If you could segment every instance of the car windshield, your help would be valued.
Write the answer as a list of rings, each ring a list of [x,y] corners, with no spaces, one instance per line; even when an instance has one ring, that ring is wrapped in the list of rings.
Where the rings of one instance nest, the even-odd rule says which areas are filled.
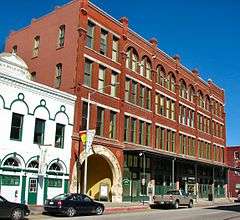
[[[179,191],[168,191],[164,194],[169,195],[179,195]]]
[[[64,200],[70,196],[70,194],[61,194],[56,196],[52,199],[55,200]]]

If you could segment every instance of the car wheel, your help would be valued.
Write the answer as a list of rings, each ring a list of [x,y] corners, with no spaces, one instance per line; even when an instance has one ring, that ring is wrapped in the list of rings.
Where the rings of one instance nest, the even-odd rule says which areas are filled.
[[[175,209],[178,209],[179,207],[179,202],[177,201],[175,201],[174,206]]]
[[[95,211],[97,215],[102,215],[103,213],[103,208],[101,206],[97,206]]]
[[[188,205],[188,208],[192,208],[193,206],[193,201],[191,199]]]
[[[20,220],[24,218],[24,214],[23,210],[22,210],[18,208],[16,210],[15,208],[12,212],[11,217],[12,220]]]
[[[66,215],[69,217],[73,217],[76,213],[76,211],[73,207],[69,207],[66,212]]]

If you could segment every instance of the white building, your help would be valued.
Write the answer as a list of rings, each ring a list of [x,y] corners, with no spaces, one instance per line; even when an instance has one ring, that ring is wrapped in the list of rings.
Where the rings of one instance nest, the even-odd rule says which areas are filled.
[[[42,205],[45,199],[53,197],[54,195],[68,191],[69,172],[71,152],[71,143],[74,115],[75,96],[66,93],[35,82],[30,80],[30,75],[26,63],[19,57],[14,54],[6,53],[1,53],[0,56],[0,194],[10,201],[23,202],[30,204]],[[39,175],[39,163],[42,171],[46,170],[46,175]],[[40,157],[40,151],[45,152]],[[43,149],[47,149],[46,153]],[[39,162],[39,158],[43,163]]]

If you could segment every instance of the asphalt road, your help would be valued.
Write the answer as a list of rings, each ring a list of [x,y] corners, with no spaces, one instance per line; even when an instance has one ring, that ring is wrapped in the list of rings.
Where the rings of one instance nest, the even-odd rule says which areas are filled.
[[[141,212],[122,213],[114,214],[107,214],[100,216],[78,216],[71,219],[78,220],[136,220],[148,220],[146,219],[153,220],[240,220],[240,205],[236,204],[232,205],[224,205],[205,208],[191,208],[193,209],[185,208],[181,208],[177,210],[171,209],[155,209],[147,211]],[[56,217],[44,215],[36,215],[28,218],[29,220],[34,219],[43,219],[49,220],[47,219],[62,220],[69,219],[71,218],[61,217]]]

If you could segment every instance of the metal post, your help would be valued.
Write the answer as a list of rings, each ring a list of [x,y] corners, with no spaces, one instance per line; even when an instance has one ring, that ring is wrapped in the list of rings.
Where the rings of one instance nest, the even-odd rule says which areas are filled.
[[[215,197],[214,192],[215,194],[215,169],[213,166],[213,176],[212,189],[212,201],[214,202]]]
[[[173,158],[172,163],[172,184],[173,188],[174,186],[175,181],[174,183],[175,176],[175,159],[177,158]]]
[[[146,175],[145,171],[146,167],[146,163],[145,152],[143,152],[143,168],[144,182],[144,186],[146,190]],[[143,206],[144,204],[144,196],[143,198]]]
[[[87,166],[88,162],[88,156],[85,151],[85,158],[84,173],[84,188],[83,193],[86,194],[87,192],[87,170],[88,166],[87,168],[88,164]],[[89,91],[88,96],[88,103],[87,107],[88,105],[87,114],[87,120],[86,131],[87,133],[89,129],[90,113],[90,108],[91,94]]]

